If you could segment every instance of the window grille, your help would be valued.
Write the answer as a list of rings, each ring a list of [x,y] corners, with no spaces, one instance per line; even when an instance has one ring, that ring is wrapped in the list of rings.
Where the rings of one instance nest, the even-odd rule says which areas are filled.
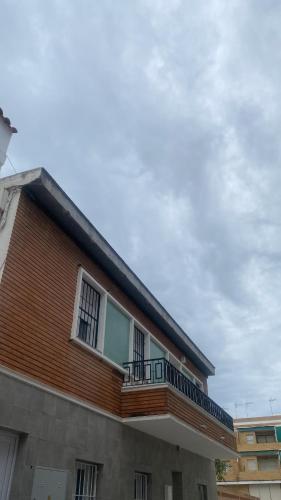
[[[148,475],[143,473],[139,473],[137,472],[135,473],[134,484],[134,500],[147,500],[148,498],[147,492],[148,490]]]
[[[83,462],[76,462],[76,483],[74,500],[96,500],[96,494],[97,472],[97,465],[87,463]]]
[[[199,484],[198,486],[199,492],[199,500],[208,500],[207,487],[207,486],[203,484]]]
[[[256,439],[257,443],[271,443],[276,441],[274,432],[271,433],[257,434],[256,435]]]
[[[78,332],[77,334],[79,338],[92,347],[96,349],[97,342],[98,328],[100,305],[100,293],[95,290],[88,282],[82,279],[79,308],[78,327]]]
[[[135,326],[134,331],[133,357],[133,361],[137,363],[134,366],[134,377],[136,381],[138,380],[142,380],[144,377],[144,353],[145,337],[144,333]]]

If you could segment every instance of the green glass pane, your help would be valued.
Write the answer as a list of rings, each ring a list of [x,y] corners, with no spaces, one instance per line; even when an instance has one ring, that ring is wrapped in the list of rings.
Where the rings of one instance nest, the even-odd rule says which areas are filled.
[[[160,362],[156,361],[151,364],[151,377],[154,383],[160,383],[164,382],[164,362]],[[151,340],[150,341],[150,359],[154,359],[165,358],[166,352],[157,344]]]
[[[118,364],[122,366],[123,362],[128,361],[129,343],[130,321],[126,315],[121,312],[118,308],[108,301],[107,305],[106,316],[105,338],[104,343],[104,354],[110,359]]]
[[[156,343],[151,340],[150,343],[150,359],[162,358],[165,357],[165,351],[159,347]]]

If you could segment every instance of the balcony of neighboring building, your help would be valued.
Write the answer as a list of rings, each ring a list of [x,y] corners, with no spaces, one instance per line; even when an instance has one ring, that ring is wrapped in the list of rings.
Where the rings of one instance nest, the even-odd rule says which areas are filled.
[[[276,441],[276,436],[274,428],[269,428],[261,429],[257,428],[255,429],[246,431],[238,433],[237,446],[238,452],[250,452],[254,453],[260,451],[281,450],[281,442]]]
[[[227,462],[227,471],[224,478],[226,482],[253,481],[281,481],[281,472],[279,451],[272,451],[262,452],[262,451],[255,455],[243,454],[239,460]]]
[[[236,446],[233,428],[233,421],[231,417],[172,364],[164,358],[146,360],[139,362],[130,362],[123,365],[127,371],[122,392],[122,415],[124,423],[141,431],[180,447],[209,458],[221,458],[228,459],[236,457]]]

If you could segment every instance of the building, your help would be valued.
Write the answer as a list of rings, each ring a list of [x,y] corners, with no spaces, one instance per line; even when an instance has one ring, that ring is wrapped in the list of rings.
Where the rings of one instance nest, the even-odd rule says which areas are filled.
[[[218,500],[259,500],[261,499],[257,497],[251,496],[245,493],[233,492],[229,491],[228,492],[229,488],[225,488],[219,485],[218,490]]]
[[[0,170],[6,160],[6,155],[9,144],[13,133],[17,133],[17,129],[11,125],[10,119],[4,116],[3,110],[0,107]]]
[[[0,179],[0,500],[31,500],[99,499],[106,500],[213,500],[217,498],[213,458],[231,459],[236,456],[232,418],[208,396],[207,378],[214,373],[214,366],[191,340],[44,169],[37,169]]]
[[[260,497],[261,500],[281,500],[281,469],[280,464],[281,442],[281,416],[262,417],[239,419],[234,420],[234,425],[237,442],[237,449],[240,455],[239,459],[227,462],[227,471],[223,485],[230,491],[243,492]]]

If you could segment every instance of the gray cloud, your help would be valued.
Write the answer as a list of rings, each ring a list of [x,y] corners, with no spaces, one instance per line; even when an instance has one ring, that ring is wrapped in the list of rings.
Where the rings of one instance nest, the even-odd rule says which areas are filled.
[[[3,0],[2,14],[5,21],[0,37],[1,82],[0,103],[20,131],[11,144],[10,158],[18,171],[40,165],[45,166],[73,199],[217,366],[217,376],[210,381],[210,395],[233,413],[235,402],[254,401],[249,413],[269,413],[268,398],[277,398],[274,409],[281,412],[281,399],[279,395],[280,363],[281,242],[279,217],[281,176],[279,131],[281,122],[280,102],[280,2],[272,0],[265,3],[244,0],[199,2],[172,0],[104,2],[51,0],[45,3],[34,0],[22,2]],[[13,173],[8,162],[3,169],[3,175]]]

